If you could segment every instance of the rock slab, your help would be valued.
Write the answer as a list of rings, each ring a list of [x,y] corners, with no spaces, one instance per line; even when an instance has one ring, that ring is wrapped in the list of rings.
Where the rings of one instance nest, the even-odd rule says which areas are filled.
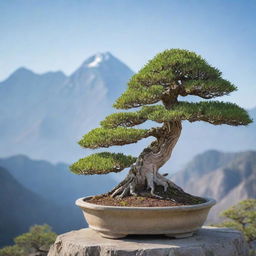
[[[88,228],[69,232],[58,236],[55,242],[51,247],[48,256],[248,256],[248,247],[241,233],[231,229],[211,227],[204,227],[196,232],[192,237],[180,239],[172,239],[164,236],[152,235],[146,236],[144,235],[128,236],[122,239],[114,240],[101,237],[98,233]]]

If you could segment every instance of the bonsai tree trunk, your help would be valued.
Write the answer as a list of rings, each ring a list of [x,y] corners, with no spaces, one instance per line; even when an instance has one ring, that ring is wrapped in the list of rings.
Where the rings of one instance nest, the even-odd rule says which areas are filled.
[[[168,161],[171,156],[173,150],[180,136],[182,126],[180,121],[173,121],[171,122],[166,122],[157,132],[157,140],[151,143],[151,145],[143,150],[143,151],[139,156],[135,164],[131,168],[126,178],[115,188],[110,192],[112,197],[117,196],[121,198],[130,194],[133,195],[143,195],[149,193],[147,192],[150,188],[150,194],[155,197],[162,198],[154,193],[155,185],[159,185],[164,187],[164,191],[167,191],[168,186],[175,187],[176,189],[183,190],[166,178],[157,171]]]

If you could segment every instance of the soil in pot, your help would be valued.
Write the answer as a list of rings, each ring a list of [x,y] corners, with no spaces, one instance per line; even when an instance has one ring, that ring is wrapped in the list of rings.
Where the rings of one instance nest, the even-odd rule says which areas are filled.
[[[192,205],[200,204],[206,202],[206,200],[200,197],[194,196],[189,194],[185,192],[169,186],[166,192],[164,189],[162,186],[155,186],[155,194],[161,198],[156,198],[151,196],[149,192],[144,193],[139,196],[127,196],[123,198],[112,197],[108,194],[106,194],[95,196],[85,201],[91,203],[100,205],[113,206],[136,207],[167,207],[171,206]]]

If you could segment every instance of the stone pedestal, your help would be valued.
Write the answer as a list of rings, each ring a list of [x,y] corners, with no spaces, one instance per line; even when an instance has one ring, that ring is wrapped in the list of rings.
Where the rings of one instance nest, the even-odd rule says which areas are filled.
[[[192,237],[180,239],[172,239],[165,236],[153,235],[148,236],[142,235],[131,236],[121,239],[115,240],[103,238],[96,232],[90,229],[83,229],[76,231],[72,231],[61,235],[57,237],[56,241],[49,251],[48,256],[130,256],[248,256],[248,250],[246,242],[240,232],[231,229],[207,227],[204,227],[196,232]]]

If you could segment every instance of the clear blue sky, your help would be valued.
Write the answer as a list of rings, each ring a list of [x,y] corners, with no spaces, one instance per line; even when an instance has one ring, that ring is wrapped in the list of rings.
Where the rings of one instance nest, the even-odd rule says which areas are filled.
[[[136,71],[150,58],[158,52],[168,48],[183,48],[195,51],[207,59],[209,63],[217,67],[223,72],[223,76],[239,86],[239,91],[230,96],[229,100],[248,108],[256,106],[256,0],[250,0],[160,0],[8,0],[0,0],[0,80],[4,79],[20,66],[24,66],[36,72],[40,73],[52,70],[61,70],[68,74],[75,70],[87,57],[97,52],[109,51]]]

